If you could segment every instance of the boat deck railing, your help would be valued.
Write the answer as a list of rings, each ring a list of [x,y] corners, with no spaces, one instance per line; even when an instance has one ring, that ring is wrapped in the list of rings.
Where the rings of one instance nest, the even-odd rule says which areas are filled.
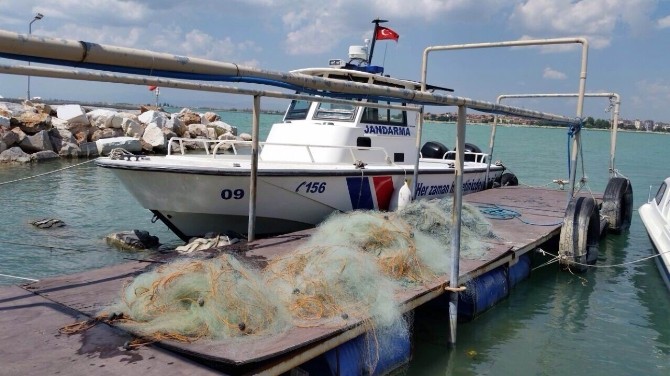
[[[315,149],[322,149],[343,150],[348,151],[352,159],[351,162],[356,163],[362,159],[357,154],[358,151],[367,151],[376,152],[380,154],[385,162],[389,165],[393,163],[386,150],[381,147],[340,146],[332,145],[316,145],[306,144],[263,142],[257,142],[261,151],[268,146],[276,146],[286,148],[295,148],[301,150],[305,150],[309,158],[309,163],[324,163],[323,161],[319,161],[315,158],[314,154]],[[168,141],[167,156],[174,155],[173,146],[176,142],[179,146],[179,151],[181,155],[185,155],[185,143],[202,143],[205,154],[215,158],[221,154],[219,150],[231,151],[233,155],[239,155],[239,147],[246,147],[251,148],[253,145],[253,141],[195,139],[174,137]],[[259,153],[259,160],[263,160],[262,153]]]

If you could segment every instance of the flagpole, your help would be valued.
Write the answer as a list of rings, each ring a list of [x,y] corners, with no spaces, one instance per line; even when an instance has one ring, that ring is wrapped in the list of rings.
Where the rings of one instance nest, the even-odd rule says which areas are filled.
[[[378,18],[372,21],[375,25],[373,33],[373,37],[371,42],[370,51],[368,58],[368,65],[371,65],[374,50],[378,28],[380,23],[384,23],[389,21],[385,20],[383,20]]]
[[[158,108],[159,98],[159,87],[156,87],[155,92],[155,104],[156,108]]]

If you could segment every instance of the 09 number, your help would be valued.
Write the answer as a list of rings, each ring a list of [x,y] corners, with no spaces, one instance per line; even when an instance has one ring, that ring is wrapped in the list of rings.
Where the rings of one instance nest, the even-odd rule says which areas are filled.
[[[225,200],[234,199],[238,200],[243,198],[245,194],[244,190],[242,189],[237,189],[233,190],[229,189],[223,189],[221,192],[221,198]]]

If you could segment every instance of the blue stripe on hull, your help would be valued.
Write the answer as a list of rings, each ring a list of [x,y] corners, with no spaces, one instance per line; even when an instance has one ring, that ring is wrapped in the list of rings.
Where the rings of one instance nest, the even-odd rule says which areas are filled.
[[[374,205],[369,180],[367,177],[346,177],[348,190],[352,206],[352,209],[365,209],[370,210],[374,209]]]

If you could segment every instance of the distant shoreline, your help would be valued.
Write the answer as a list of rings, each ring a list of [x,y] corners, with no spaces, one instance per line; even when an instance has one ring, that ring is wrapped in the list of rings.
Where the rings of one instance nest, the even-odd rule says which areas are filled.
[[[52,105],[79,104],[83,107],[91,109],[104,108],[122,110],[132,110],[137,111],[142,106],[154,106],[149,104],[112,103],[59,100],[39,99],[34,102]],[[234,112],[251,113],[252,109],[223,108],[203,107],[187,107],[193,110]],[[540,128],[546,128],[548,129],[557,128],[561,129],[566,127],[561,126],[545,125],[513,124],[500,123],[496,126],[509,127]],[[619,128],[618,132],[640,133],[659,134],[670,134],[666,132],[625,129]],[[0,103],[4,102],[21,104],[25,99],[12,98],[0,98]],[[283,110],[262,110],[261,114],[278,115],[284,114]],[[455,122],[451,121],[425,120],[426,123],[447,124],[455,124]],[[612,129],[592,128],[584,128],[585,130],[604,131],[610,132]],[[475,126],[484,125],[492,126],[492,123],[478,123],[475,122],[466,124]],[[169,108],[183,108],[180,106],[174,106],[168,105]]]

